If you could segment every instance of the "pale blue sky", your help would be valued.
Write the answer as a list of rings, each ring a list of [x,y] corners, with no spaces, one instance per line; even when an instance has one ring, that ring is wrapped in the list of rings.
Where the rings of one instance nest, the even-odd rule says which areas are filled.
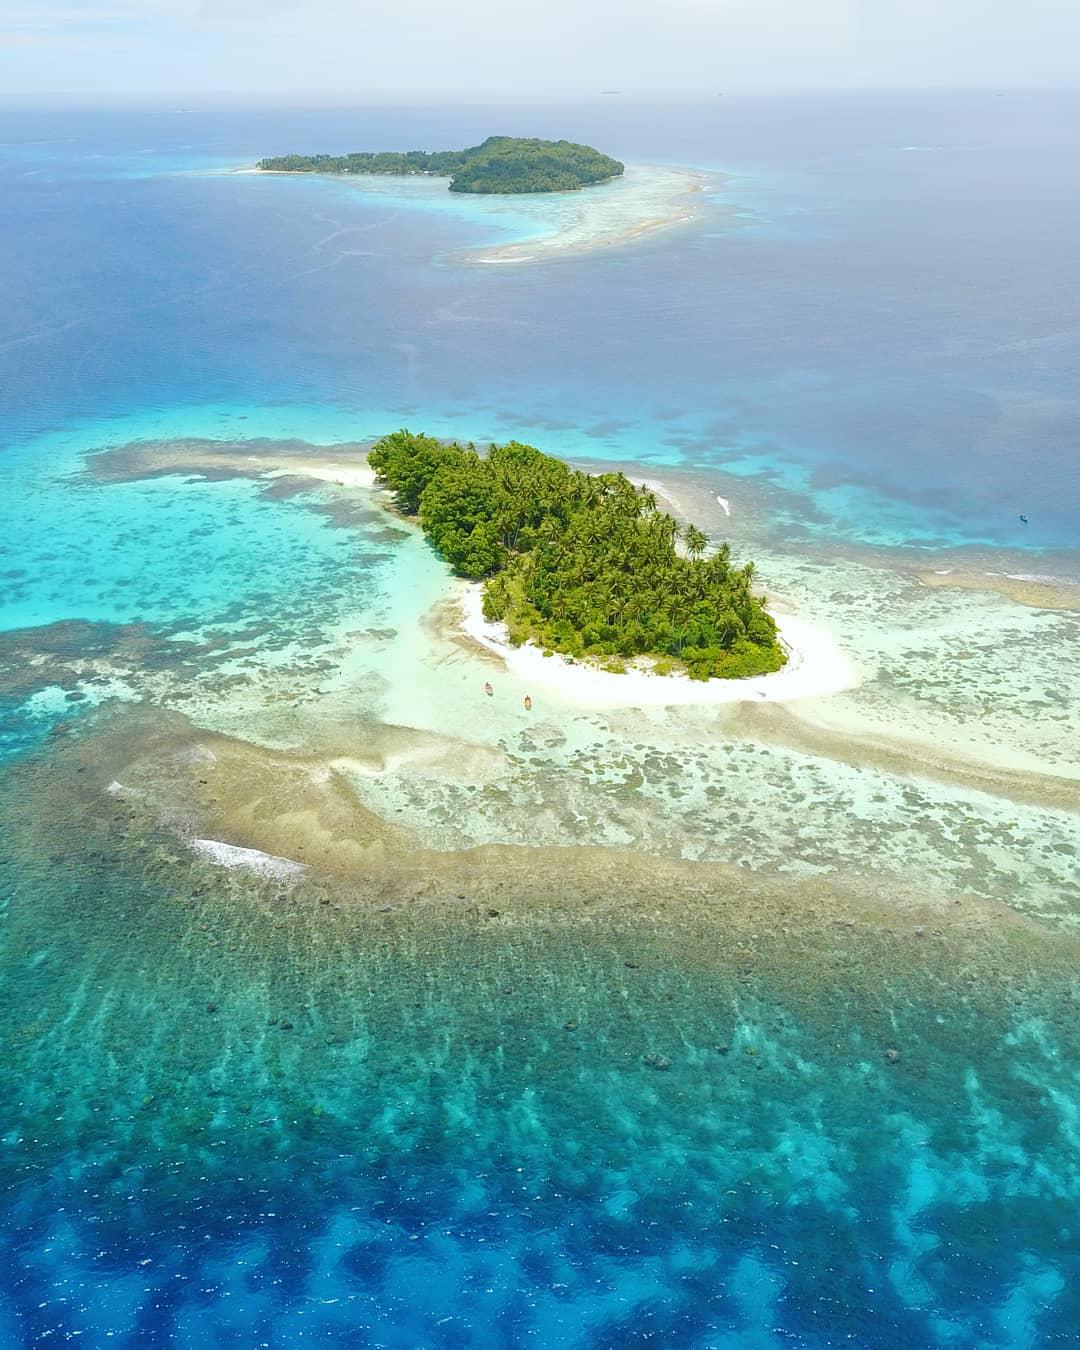
[[[1073,84],[1080,80],[1080,0],[688,0],[392,0],[76,0],[0,0],[0,90],[8,95],[88,91],[97,94],[339,91],[357,96],[391,92],[591,92],[606,86],[632,91],[707,92],[753,88]]]

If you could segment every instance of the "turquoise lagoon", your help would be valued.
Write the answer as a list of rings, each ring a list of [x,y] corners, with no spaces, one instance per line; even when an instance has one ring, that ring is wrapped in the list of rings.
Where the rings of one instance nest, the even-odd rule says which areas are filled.
[[[1007,573],[1047,577],[1066,600],[1076,574],[1075,343],[1055,310],[1075,237],[1043,105],[1025,97],[1006,110],[971,99],[844,103],[734,100],[723,110],[574,109],[574,126],[628,161],[727,172],[695,221],[624,248],[499,269],[456,260],[567,219],[420,194],[220,173],[288,143],[467,141],[490,130],[490,110],[5,113],[3,154],[12,176],[3,366],[0,862],[2,1343],[293,1345],[1033,1346],[1074,1343],[1077,1309],[1077,612],[1000,594]],[[312,463],[351,465],[368,439],[402,423],[476,440],[517,435],[582,462],[630,465],[756,562],[775,601],[826,626],[858,667],[860,683],[832,699],[785,706],[591,711],[545,696],[527,717],[516,682],[454,635],[455,586],[421,542],[366,489],[304,475]],[[151,442],[177,472],[121,482],[95,471],[94,451]],[[983,589],[927,588],[924,571],[983,575]],[[1046,239],[1036,259],[1017,222],[1040,201]],[[540,134],[560,134],[565,111],[514,112]],[[183,465],[192,442],[215,442],[217,470]],[[1003,198],[989,169],[1008,153],[1019,183]],[[970,206],[948,187],[959,163],[978,190]],[[932,194],[933,220],[903,209]]]

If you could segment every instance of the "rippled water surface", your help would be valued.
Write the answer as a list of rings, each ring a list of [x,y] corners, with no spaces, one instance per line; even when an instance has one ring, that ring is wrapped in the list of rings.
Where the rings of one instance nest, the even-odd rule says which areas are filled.
[[[3,110],[0,348],[0,1344],[495,1346],[1033,1346],[1074,1344],[1080,1320],[1078,970],[1078,336],[1067,299],[1077,278],[1074,96],[722,101],[705,108],[464,109]],[[402,423],[461,437],[519,436],[588,464],[628,465],[757,565],[774,603],[826,627],[859,672],[856,687],[827,699],[703,708],[587,710],[525,689],[455,633],[456,587],[420,538],[351,478],[367,439]],[[260,179],[227,171],[272,151],[471,143],[493,132],[573,135],[638,164],[707,170],[693,220],[630,243],[531,265],[482,266],[462,258],[553,230],[586,231],[588,203],[454,199],[435,186]]]
[[[837,903],[827,890],[784,899],[754,881],[588,869],[537,855],[548,880],[524,883],[516,866],[431,867],[418,891],[414,877],[332,887],[249,881],[185,858],[167,831],[146,831],[136,803],[85,829],[113,747],[71,742],[66,765],[25,763],[1,804],[20,882],[5,911],[5,1078],[8,1218],[3,1238],[12,1342],[59,1332],[276,1344],[353,1337],[378,1343],[772,1343],[779,1329],[799,1342],[1040,1344],[1071,1335],[1077,1310],[1070,1234],[1075,1200],[1076,1020],[1068,992],[1077,954],[1023,928],[1000,932],[1000,916],[904,913],[891,920]],[[68,799],[79,832],[43,828],[26,796],[45,809]]]

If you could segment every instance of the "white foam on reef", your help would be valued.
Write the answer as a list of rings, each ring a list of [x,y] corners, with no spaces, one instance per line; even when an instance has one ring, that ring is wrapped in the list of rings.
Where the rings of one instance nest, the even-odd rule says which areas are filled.
[[[720,704],[737,702],[788,701],[843,692],[859,683],[856,668],[827,632],[805,620],[791,615],[776,616],[778,635],[788,654],[788,662],[781,671],[745,679],[714,679],[700,681],[678,674],[660,676],[644,668],[634,667],[617,674],[555,653],[547,655],[532,642],[516,647],[509,642],[505,624],[489,622],[484,616],[482,586],[468,586],[462,598],[462,631],[503,660],[511,674],[522,681],[523,695],[540,688],[565,702],[588,707],[631,707]]]
[[[187,841],[190,848],[213,862],[230,869],[243,868],[263,877],[283,880],[294,879],[307,870],[305,865],[293,860],[265,853],[259,850],[232,845],[211,839],[193,838]]]

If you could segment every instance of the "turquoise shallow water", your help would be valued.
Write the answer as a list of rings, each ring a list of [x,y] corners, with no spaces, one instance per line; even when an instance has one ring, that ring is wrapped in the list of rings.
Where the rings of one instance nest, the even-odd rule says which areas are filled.
[[[75,744],[67,768],[47,767],[1,803],[22,882],[4,910],[3,977],[19,994],[5,1004],[6,1307],[13,1344],[57,1334],[222,1343],[539,1344],[799,1344],[1066,1344],[1075,1323],[1075,1019],[1066,1009],[1068,969],[1027,938],[1012,946],[915,937],[909,920],[898,939],[809,911],[794,962],[765,895],[753,926],[711,930],[695,893],[674,925],[633,905],[602,917],[517,907],[512,893],[495,906],[339,908],[338,892],[283,891],[179,860],[172,838],[129,834],[129,817],[73,839],[53,829],[47,856],[20,790],[52,806],[59,776],[96,772]]]
[[[11,208],[5,215],[0,558],[0,1196],[0,1344],[423,1345],[1071,1345],[1077,1309],[1076,830],[1076,615],[920,585],[912,563],[1075,575],[1075,345],[1061,308],[1076,235],[1044,109],[880,102],[867,109],[734,102],[729,112],[574,112],[591,137],[627,158],[731,170],[734,180],[698,224],[611,256],[501,272],[452,265],[457,251],[525,237],[538,215],[330,184],[256,181],[216,173],[292,139],[426,141],[422,113],[235,110],[228,116],[4,114]],[[403,422],[459,437],[524,436],[555,452],[667,476],[707,526],[758,558],[769,590],[827,626],[861,670],[859,687],[813,708],[589,714],[539,699],[530,720],[501,672],[493,704],[478,695],[489,668],[450,636],[442,566],[361,491],[301,482],[304,447],[277,477],[244,477],[245,442],[261,437],[353,445]],[[219,442],[227,469],[121,482],[86,474],[88,451],[196,438]],[[194,836],[310,860],[313,870],[269,880],[196,853]],[[491,112],[457,110],[437,131],[466,144]],[[989,169],[1009,152],[1024,190],[1000,201]],[[536,849],[519,865],[482,851],[490,844]],[[558,112],[533,110],[531,129],[562,134]],[[930,123],[949,151],[912,155]],[[941,207],[931,220],[908,209],[930,193]]]

